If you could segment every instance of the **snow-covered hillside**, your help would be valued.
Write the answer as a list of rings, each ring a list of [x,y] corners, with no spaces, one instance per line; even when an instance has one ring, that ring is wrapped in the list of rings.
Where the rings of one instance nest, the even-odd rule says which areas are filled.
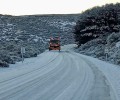
[[[75,40],[77,43],[79,48],[75,51],[77,51],[80,53],[88,55],[93,57],[98,58],[105,61],[106,60],[111,63],[120,65],[120,48],[117,46],[116,48],[116,44],[120,42],[120,3],[115,3],[117,4],[107,4],[103,6],[99,7],[94,7],[83,12],[78,20],[77,24],[76,24],[74,33],[75,35]],[[107,55],[107,60],[106,57],[106,53]]]
[[[74,42],[72,31],[73,28],[76,23],[77,17],[80,15],[40,15],[22,16],[14,16],[0,15],[0,66],[4,65],[8,67],[7,63],[11,63],[11,64],[21,60],[21,56],[20,51],[21,47],[25,47],[26,51],[25,55],[24,56],[25,58],[34,57],[38,54],[42,53],[44,51],[48,48],[48,40],[51,36],[55,37],[56,36],[60,36],[61,38],[61,45],[72,43]]]

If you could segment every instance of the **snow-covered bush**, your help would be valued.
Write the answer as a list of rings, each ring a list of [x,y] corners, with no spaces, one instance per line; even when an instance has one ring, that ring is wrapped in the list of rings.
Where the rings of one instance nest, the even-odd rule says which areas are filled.
[[[15,62],[8,53],[4,53],[6,54],[0,54],[0,59],[5,62],[12,64],[15,64]]]
[[[78,52],[91,56],[99,58],[103,58],[101,57],[104,56],[104,47],[105,41],[104,41],[101,39],[96,39],[92,40],[82,45],[78,48]]]
[[[103,37],[96,39],[94,39],[86,43],[81,45],[77,50],[77,52],[79,52],[83,54],[84,54],[98,58],[102,60],[106,60],[106,56],[105,51],[106,47],[108,50],[108,55],[107,53],[108,57],[107,55],[108,59],[107,60],[112,63],[117,64],[119,64],[120,66],[120,48],[118,47],[116,47],[116,43],[117,45],[119,41],[120,43],[120,32],[116,33],[112,33],[109,35],[102,38]]]
[[[107,41],[108,46],[109,45],[117,43],[119,40],[120,42],[120,32],[118,33],[113,32],[113,33],[108,36]]]
[[[9,67],[8,63],[5,62],[0,60],[0,67]]]

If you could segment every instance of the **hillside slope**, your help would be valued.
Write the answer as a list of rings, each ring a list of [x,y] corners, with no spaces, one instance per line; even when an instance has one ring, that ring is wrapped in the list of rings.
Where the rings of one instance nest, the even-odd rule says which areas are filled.
[[[82,13],[75,27],[74,33],[75,35],[75,41],[76,41],[78,45],[78,49],[76,51],[84,54],[98,58],[102,60],[106,60],[113,63],[118,64],[120,64],[120,50],[118,46],[118,44],[120,41],[120,3],[116,3],[118,4],[108,4],[101,7],[95,7],[88,10]],[[106,53],[107,55],[107,60],[106,57]]]
[[[0,66],[4,65],[7,66],[9,66],[5,64],[10,63],[14,63],[21,60],[20,48],[25,46],[26,52],[24,56],[25,58],[32,57],[33,57],[42,52],[48,48],[48,39],[52,36],[59,36],[60,34],[61,40],[61,45],[72,43],[74,42],[74,40],[72,32],[73,26],[74,26],[79,15],[39,15],[21,16],[16,16],[4,15],[0,15],[0,55]]]

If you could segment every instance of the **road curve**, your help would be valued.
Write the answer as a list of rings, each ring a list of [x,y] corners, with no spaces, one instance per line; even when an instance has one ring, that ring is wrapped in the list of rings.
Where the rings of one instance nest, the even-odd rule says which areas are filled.
[[[90,99],[91,97],[91,90],[95,84],[95,75],[94,75],[96,70],[90,67],[90,65],[83,60],[85,59],[80,58],[80,57],[73,53],[63,51],[59,52],[53,51],[48,52],[48,51],[40,55],[36,60],[32,62],[32,60],[27,66],[26,64],[15,70],[16,69],[10,70],[8,73],[7,71],[0,73],[0,76],[2,76],[2,78],[0,78],[0,100],[96,100],[94,99]],[[107,100],[109,99],[104,99]]]

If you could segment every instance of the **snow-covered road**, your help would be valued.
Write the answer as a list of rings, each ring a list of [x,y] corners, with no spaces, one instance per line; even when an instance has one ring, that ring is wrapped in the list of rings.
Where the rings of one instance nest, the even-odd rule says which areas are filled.
[[[0,100],[119,100],[119,96],[113,82],[111,82],[108,76],[110,76],[105,74],[108,72],[102,71],[102,67],[100,70],[96,64],[97,61],[94,60],[93,63],[89,58],[89,57],[78,54],[73,52],[65,51],[57,52],[59,51],[47,51],[35,58],[26,59],[24,63],[23,64],[20,62],[14,65],[11,65],[11,67],[7,69],[0,69]]]

